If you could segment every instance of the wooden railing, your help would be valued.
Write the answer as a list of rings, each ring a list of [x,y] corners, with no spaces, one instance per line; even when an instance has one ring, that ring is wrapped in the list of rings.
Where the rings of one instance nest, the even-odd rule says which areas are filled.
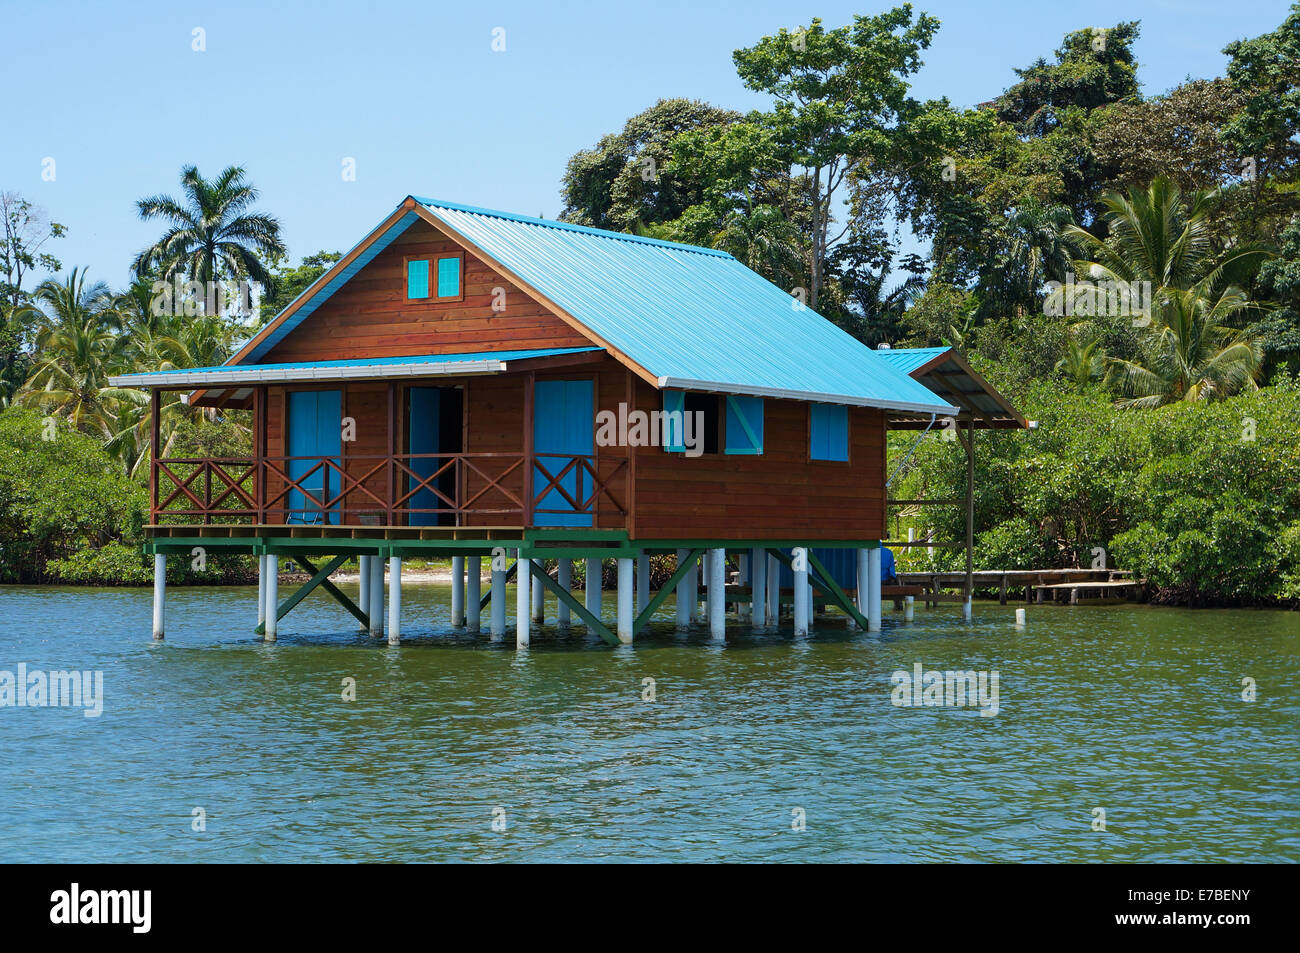
[[[580,524],[623,527],[626,517],[627,459],[578,455],[503,453],[453,453],[449,454],[351,455],[344,457],[261,457],[165,458],[153,462],[151,521],[154,525],[220,524],[410,526],[535,525]]]

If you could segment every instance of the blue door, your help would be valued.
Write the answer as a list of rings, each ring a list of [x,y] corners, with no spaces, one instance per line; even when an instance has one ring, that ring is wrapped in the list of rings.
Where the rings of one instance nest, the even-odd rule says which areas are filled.
[[[301,484],[302,490],[291,489],[288,495],[288,523],[340,523],[338,503],[324,510],[318,501],[327,502],[340,491],[339,473],[317,465],[326,457],[341,468],[342,439],[341,392],[337,390],[288,392],[288,456],[308,458],[288,461],[288,476]]]
[[[533,474],[533,494],[538,494],[563,472],[556,485],[535,500],[533,524],[537,526],[592,527],[594,523],[592,512],[581,512],[564,494],[581,505],[592,495],[592,478],[583,467],[585,457],[594,463],[594,383],[590,380],[571,381],[539,381],[534,384],[534,425],[533,450],[537,458]]]

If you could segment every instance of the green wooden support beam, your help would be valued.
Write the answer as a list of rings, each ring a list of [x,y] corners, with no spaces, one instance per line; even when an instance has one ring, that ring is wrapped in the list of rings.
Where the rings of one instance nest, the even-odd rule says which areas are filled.
[[[615,633],[609,630],[600,619],[588,611],[586,607],[548,575],[542,567],[530,561],[528,565],[532,576],[541,584],[552,592],[586,623],[589,628],[597,632],[606,643],[612,645],[619,645],[620,641]]]
[[[695,562],[704,551],[701,549],[693,549],[687,559],[680,561],[675,571],[661,587],[645,608],[637,617],[633,626],[633,635],[637,635],[653,615],[667,598],[687,572],[696,567]]]
[[[319,586],[324,588],[362,623],[368,625],[368,617],[345,595],[328,580],[328,576],[352,557],[349,553],[336,556],[322,568],[318,569],[304,557],[293,557],[305,570],[312,573],[311,579],[297,590],[277,607],[276,617],[277,621],[283,618],[312,591]],[[255,630],[256,634],[265,634],[265,623],[259,623]]]
[[[870,629],[867,619],[861,614],[824,566],[809,548],[807,556],[810,565],[820,577],[831,598],[865,631]]]

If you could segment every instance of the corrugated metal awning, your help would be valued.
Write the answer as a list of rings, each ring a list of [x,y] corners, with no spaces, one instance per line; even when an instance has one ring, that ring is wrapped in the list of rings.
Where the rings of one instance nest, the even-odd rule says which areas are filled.
[[[923,385],[941,399],[961,409],[955,416],[960,420],[973,419],[977,428],[995,428],[999,429],[1030,428],[1032,424],[955,350],[949,347],[886,349],[874,351],[885,361]],[[925,426],[928,421],[910,413],[890,416],[889,426],[894,429],[907,429]]]

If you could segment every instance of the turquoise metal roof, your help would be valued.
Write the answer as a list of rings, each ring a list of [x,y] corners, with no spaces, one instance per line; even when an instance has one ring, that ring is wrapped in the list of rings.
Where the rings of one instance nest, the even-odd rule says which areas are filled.
[[[892,348],[878,349],[874,353],[898,370],[908,375],[937,357],[952,350],[948,347],[930,347],[928,348]]]
[[[509,362],[536,358],[604,350],[598,346],[512,350],[304,362],[227,365],[135,373],[109,378],[112,386],[140,387],[159,386],[218,386],[276,380],[298,380],[401,376],[415,374],[493,373],[505,370]]]
[[[873,351],[724,252],[416,197],[431,214],[576,319],[598,338],[656,377],[660,386],[814,400],[948,415],[956,410]]]

